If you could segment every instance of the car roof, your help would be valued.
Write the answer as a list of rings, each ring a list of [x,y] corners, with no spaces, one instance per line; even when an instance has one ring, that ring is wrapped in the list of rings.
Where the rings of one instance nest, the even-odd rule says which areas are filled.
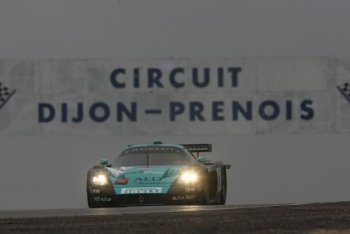
[[[128,148],[146,147],[175,147],[183,150],[187,149],[182,145],[176,144],[165,144],[159,143],[156,143],[152,144],[145,144],[129,145]]]

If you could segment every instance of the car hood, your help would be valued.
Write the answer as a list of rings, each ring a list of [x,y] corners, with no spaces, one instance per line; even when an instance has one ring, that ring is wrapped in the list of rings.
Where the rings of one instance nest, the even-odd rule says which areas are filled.
[[[167,193],[171,185],[176,181],[179,174],[182,169],[187,166],[151,166],[149,167],[137,166],[134,167],[108,168],[109,173],[109,177],[113,185],[116,194],[144,194],[148,193],[152,194]]]

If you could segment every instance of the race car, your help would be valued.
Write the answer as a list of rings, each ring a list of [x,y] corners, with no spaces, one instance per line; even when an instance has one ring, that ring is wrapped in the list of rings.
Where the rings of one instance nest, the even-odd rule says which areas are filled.
[[[202,152],[211,152],[212,144],[164,144],[161,142],[154,142],[153,144],[131,145],[124,149],[111,165],[106,159],[100,159],[100,164],[92,167],[87,174],[87,199],[89,208],[102,207],[124,206],[137,205],[159,205],[182,204],[225,204],[227,191],[227,181],[226,170],[230,169],[231,165],[226,165],[221,162],[214,162],[198,155]]]

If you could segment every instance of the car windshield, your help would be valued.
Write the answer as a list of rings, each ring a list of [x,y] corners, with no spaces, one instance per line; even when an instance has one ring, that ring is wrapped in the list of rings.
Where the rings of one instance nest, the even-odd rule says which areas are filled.
[[[186,165],[191,163],[190,157],[186,155],[184,151],[178,148],[174,147],[136,147],[134,148],[128,149],[122,152],[120,156],[117,159],[113,166],[121,167],[134,166],[148,166],[169,165]]]

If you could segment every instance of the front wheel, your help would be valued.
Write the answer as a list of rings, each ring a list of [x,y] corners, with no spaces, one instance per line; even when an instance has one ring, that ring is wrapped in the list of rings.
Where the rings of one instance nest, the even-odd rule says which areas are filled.
[[[209,194],[210,188],[209,189],[210,184],[209,186],[208,174],[204,174],[203,176],[204,178],[203,182],[202,187],[201,202],[199,202],[203,205],[207,205],[210,204],[210,198]]]
[[[222,182],[221,186],[220,199],[218,204],[223,205],[226,203],[227,191],[227,184],[226,169],[224,168],[222,168]]]

